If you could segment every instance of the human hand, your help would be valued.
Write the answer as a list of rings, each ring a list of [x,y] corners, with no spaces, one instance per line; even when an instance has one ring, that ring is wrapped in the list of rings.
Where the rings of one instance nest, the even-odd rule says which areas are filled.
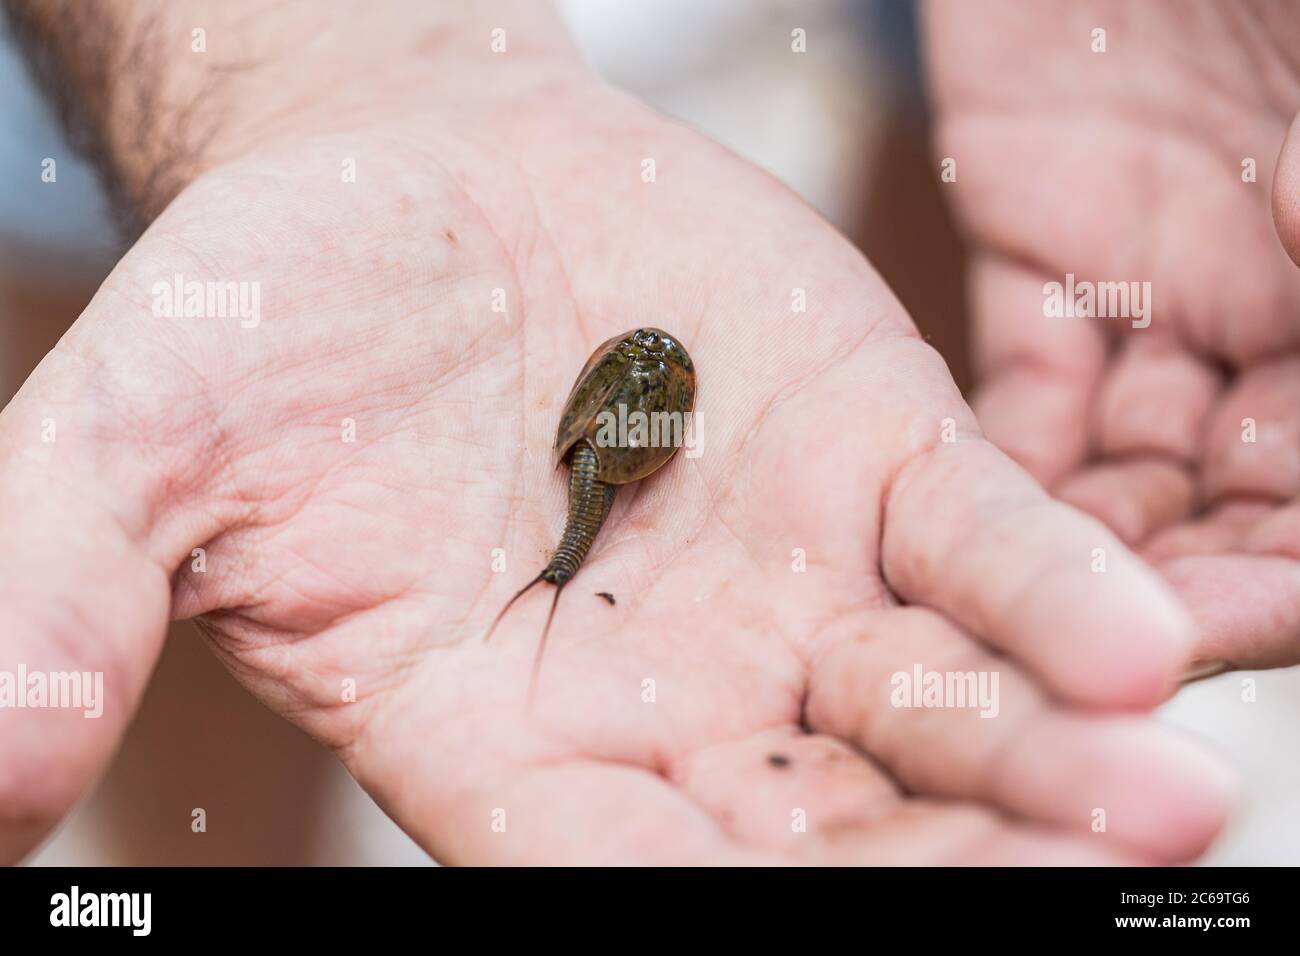
[[[976,243],[972,280],[978,360],[984,381],[974,406],[989,437],[1062,498],[1098,516],[1158,566],[1193,613],[1198,635],[1192,674],[1233,666],[1278,666],[1300,661],[1300,361],[1300,277],[1278,241],[1270,214],[1270,183],[1286,129],[1300,102],[1300,20],[1292,5],[1277,3],[937,4],[926,6],[928,51],[938,115],[940,154],[958,160],[953,195]],[[1150,314],[1142,318],[1045,318],[1044,283],[1065,281],[1067,273],[1087,282],[1150,282]],[[1094,28],[1106,29],[1106,52],[1093,52]],[[1257,179],[1244,182],[1249,160]]]
[[[781,186],[711,143],[590,81],[528,8],[500,8],[493,17],[530,56],[475,64],[494,73],[454,106],[404,82],[366,96],[363,113],[309,103],[278,119],[275,137],[218,136],[227,156],[195,160],[195,175],[119,265],[80,320],[0,417],[0,573],[5,657],[49,670],[103,670],[109,706],[98,722],[69,711],[0,711],[7,855],[21,853],[81,792],[120,735],[154,661],[166,617],[199,616],[216,652],[259,698],[325,743],[407,831],[444,862],[1116,862],[1181,859],[1199,852],[1222,824],[1233,788],[1216,761],[1130,711],[1163,700],[1187,656],[1190,624],[1161,583],[1098,523],[1052,501],[981,436],[942,364],[859,254]],[[638,324],[660,324],[687,343],[699,372],[703,446],[622,495],[592,554],[560,603],[534,706],[525,706],[529,667],[548,595],[529,594],[485,645],[481,635],[507,596],[541,567],[564,518],[564,481],[548,459],[559,407],[593,346]],[[178,274],[187,281],[260,282],[260,321],[154,315],[154,287]],[[891,707],[892,676],[924,672],[998,674],[997,712]],[[486,49],[489,31],[479,22],[435,33],[443,50]],[[808,312],[792,312],[792,290],[805,290]],[[495,548],[507,556],[508,574],[491,573]],[[339,181],[352,158],[357,182]]]

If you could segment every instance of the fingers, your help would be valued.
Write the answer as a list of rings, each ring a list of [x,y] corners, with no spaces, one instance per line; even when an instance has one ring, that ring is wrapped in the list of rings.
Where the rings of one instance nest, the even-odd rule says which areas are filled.
[[[397,818],[439,861],[450,864],[499,865],[759,865],[786,862],[782,856],[749,849],[727,834],[723,826],[671,783],[648,769],[591,760],[574,760],[566,763],[516,766],[494,772],[481,766],[454,799],[440,803],[441,813],[429,814],[427,806]]]
[[[1162,562],[1177,557],[1192,554],[1217,554],[1241,549],[1251,529],[1273,509],[1267,504],[1256,501],[1228,501],[1215,506],[1208,513],[1170,527],[1160,532],[1144,543],[1141,550],[1142,556],[1151,562]]]
[[[0,708],[0,860],[12,862],[24,855],[74,803],[104,767],[134,711],[163,639],[169,604],[168,576],[148,546],[150,494],[136,479],[141,462],[137,451],[101,441],[103,409],[87,398],[76,366],[56,351],[0,417],[0,685],[4,706]]]
[[[643,768],[581,759],[454,772],[438,779],[440,812],[431,815],[427,806],[403,808],[404,794],[390,810],[441,862],[494,865],[767,865],[780,863],[914,865],[937,864],[1128,864],[1141,859],[1118,845],[1009,821],[986,808],[905,798],[882,772],[841,740],[783,727],[760,731],[736,741],[712,745],[675,760],[663,776]]]
[[[1189,672],[1192,676],[1228,667],[1280,667],[1300,660],[1300,544],[1300,510],[1292,503],[1300,493],[1300,358],[1286,357],[1259,363],[1243,370],[1208,417],[1202,453],[1199,498],[1213,503],[1207,514],[1163,528],[1143,544],[1143,555],[1156,562],[1194,617],[1198,642]]]
[[[691,755],[676,766],[672,775],[688,794],[746,843],[809,864],[868,865],[1030,864],[1111,865],[1135,862],[1137,858],[1117,847],[1083,839],[1054,829],[1014,823],[987,809],[968,804],[924,800],[904,795],[866,758],[837,738],[787,727],[763,731],[741,740],[715,745]]]
[[[1233,779],[1223,766],[1169,731],[1134,718],[1085,714],[1051,701],[1013,663],[992,654],[942,616],[926,609],[901,607],[869,613],[847,623],[844,633],[813,666],[807,708],[807,722],[813,730],[845,737],[873,756],[911,793],[985,802],[1021,818],[1074,830],[1108,852],[1137,854],[1164,861],[1187,859],[1202,852],[1221,827],[1236,797]],[[937,688],[935,697],[924,695],[926,686]]]
[[[1221,387],[1221,375],[1173,340],[1141,329],[1126,339],[1109,369],[1099,390],[1094,425],[1096,450],[1106,456],[1163,454],[1181,462],[1193,461],[1198,454],[1204,420]]]
[[[562,666],[552,668],[535,710],[524,704],[531,648],[522,646],[514,679],[494,662],[476,660],[481,645],[456,650],[463,663],[423,660],[423,677],[409,676],[402,688],[394,687],[375,703],[353,740],[339,751],[350,772],[395,821],[437,860],[449,865],[764,865],[789,863],[787,856],[746,844],[669,778],[670,754],[681,748],[674,735],[664,736],[644,706],[622,707],[618,678],[608,681],[609,655],[590,655],[575,682],[561,677]],[[718,732],[712,701],[702,710],[699,694],[681,695],[691,729],[704,734]],[[631,694],[638,694],[639,678],[628,677]]]
[[[1196,623],[1197,643],[1188,676],[1198,676],[1231,667],[1253,669],[1300,664],[1300,562],[1290,558],[1244,554],[1178,556],[1158,566],[1183,601]]]
[[[888,583],[906,602],[938,608],[986,643],[1011,655],[1061,696],[1084,703],[1128,707],[1151,707],[1167,695],[1183,672],[1192,644],[1191,622],[1165,585],[1099,522],[1049,498],[1026,474],[985,441],[943,442],[913,459],[897,474],[886,500],[881,565]]]
[[[1102,520],[1127,544],[1140,543],[1156,532],[1192,514],[1196,499],[1195,479],[1187,467],[1169,458],[1157,456],[1144,457],[1090,466],[1064,480],[1055,490],[1057,498]]]
[[[1197,490],[1192,467],[1201,451],[1201,437],[1206,417],[1220,390],[1220,375],[1171,339],[1143,329],[1125,338],[1101,383],[1091,424],[1094,450],[1102,459],[1067,476],[1053,488],[1059,498],[1103,520],[1127,543],[1133,544],[1190,515],[1195,507]]]
[[[1242,373],[1215,410],[1207,428],[1203,469],[1203,494],[1209,500],[1232,495],[1265,497],[1277,500],[1287,500],[1300,494],[1300,358],[1285,358],[1253,366]]]
[[[1272,185],[1272,209],[1274,226],[1283,246],[1293,261],[1300,266],[1300,112],[1293,119],[1279,154]]]
[[[844,742],[831,737],[805,734],[793,727],[782,727],[701,750],[674,764],[672,779],[744,842],[773,852],[794,853],[809,851],[812,843],[823,849],[837,831],[865,827],[895,812],[903,798],[894,783]]]
[[[1255,668],[1287,666],[1300,662],[1300,535],[1300,508],[1294,505],[1281,508],[1256,500],[1223,502],[1201,518],[1166,529],[1146,544],[1142,553],[1154,563],[1173,588],[1195,621],[1196,645],[1187,676],[1201,676],[1232,667]]]
[[[984,382],[973,404],[985,435],[1043,483],[1049,485],[1081,463],[1086,455],[1089,411],[1105,358],[1105,343],[1097,327],[1090,322],[1046,318],[1043,313],[1043,276],[1002,258],[982,257],[971,272],[977,360]]]

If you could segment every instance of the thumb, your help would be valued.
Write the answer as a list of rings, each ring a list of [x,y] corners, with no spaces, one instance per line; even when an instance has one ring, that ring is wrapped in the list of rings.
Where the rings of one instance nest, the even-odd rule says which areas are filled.
[[[162,644],[170,603],[169,575],[150,541],[149,527],[166,483],[151,474],[143,444],[126,441],[94,371],[96,365],[62,345],[49,355],[0,416],[0,863],[16,861],[26,854],[81,796],[109,760],[136,707]]]
[[[1300,113],[1296,113],[1280,151],[1272,185],[1272,210],[1275,229],[1287,253],[1296,264],[1300,266]]]

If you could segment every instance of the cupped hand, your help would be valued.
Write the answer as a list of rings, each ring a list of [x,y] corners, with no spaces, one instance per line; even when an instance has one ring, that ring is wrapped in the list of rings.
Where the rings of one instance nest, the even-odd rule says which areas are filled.
[[[1278,240],[1270,210],[1271,191],[1279,194],[1279,226],[1285,237],[1298,176],[1277,159],[1291,118],[1300,105],[1300,16],[1283,3],[1081,4],[933,3],[925,11],[941,155],[957,160],[952,194],[976,244],[972,286],[983,385],[974,405],[987,435],[1062,499],[1097,515],[1159,567],[1189,607],[1198,627],[1192,675],[1235,666],[1274,666],[1300,662],[1300,274]],[[1063,318],[1045,316],[1045,283],[1066,284],[1068,274],[1078,283],[1149,283],[1148,312],[1117,317]]]
[[[1179,859],[1199,852],[1221,825],[1233,787],[1215,760],[1133,713],[1168,694],[1190,650],[1190,624],[1165,587],[1098,522],[1052,500],[979,434],[947,371],[858,253],[780,185],[702,138],[609,91],[585,83],[553,86],[496,117],[469,110],[437,125],[409,113],[279,141],[201,175],[154,222],[0,419],[0,615],[4,657],[35,669],[104,671],[108,704],[100,721],[67,711],[0,711],[0,817],[9,856],[23,851],[81,792],[125,726],[151,669],[167,618],[197,616],[217,653],[260,699],[331,747],[365,788],[429,851],[445,862],[1112,862]],[[526,704],[530,662],[551,595],[537,588],[513,608],[488,644],[483,633],[506,598],[541,569],[562,528],[566,488],[549,455],[561,404],[589,352],[608,337],[643,324],[662,326],[687,343],[699,372],[700,445],[620,496],[590,558],[560,601],[534,704]],[[997,678],[984,708],[896,708],[890,699],[917,669]],[[187,282],[257,283],[259,316],[169,316],[164,289]]]

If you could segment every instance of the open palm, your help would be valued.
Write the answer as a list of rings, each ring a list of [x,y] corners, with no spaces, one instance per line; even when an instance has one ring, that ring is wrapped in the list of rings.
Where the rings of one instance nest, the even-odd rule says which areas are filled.
[[[372,795],[429,850],[445,862],[913,862],[1172,859],[1199,852],[1221,824],[1231,789],[1213,761],[1145,721],[1072,706],[1148,707],[1166,695],[1187,653],[1190,627],[1161,585],[1098,523],[1054,502],[979,436],[944,367],[858,253],[780,186],[708,142],[606,91],[515,118],[506,126],[431,135],[417,117],[281,145],[200,177],[151,227],[3,416],[5,572],[8,654],[53,666],[105,669],[111,707],[101,723],[43,711],[38,734],[0,736],[20,772],[3,792],[19,848],[84,786],[126,720],[154,659],[165,616],[199,616],[218,653],[257,695],[333,748]],[[488,644],[482,634],[503,602],[542,567],[563,523],[565,486],[549,455],[562,400],[593,347],[642,323],[664,327],[688,345],[699,372],[700,450],[622,492],[589,560],[561,599],[535,702],[526,704],[529,667],[550,595],[538,589],[516,605]],[[997,712],[891,707],[891,674],[923,670],[999,673]],[[150,290],[180,273],[186,281],[260,282],[260,321],[155,316]],[[46,421],[59,423],[56,443],[37,440]]]

